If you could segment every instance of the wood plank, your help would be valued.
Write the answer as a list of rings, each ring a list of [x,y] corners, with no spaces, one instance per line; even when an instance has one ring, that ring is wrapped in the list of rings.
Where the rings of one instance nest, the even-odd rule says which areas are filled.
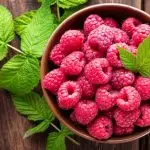
[[[144,0],[143,3],[144,10],[150,14],[150,0]]]

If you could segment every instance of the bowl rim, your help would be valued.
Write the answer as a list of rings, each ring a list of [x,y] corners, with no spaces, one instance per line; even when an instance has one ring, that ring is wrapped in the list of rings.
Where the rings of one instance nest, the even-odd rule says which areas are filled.
[[[65,121],[54,108],[52,102],[51,104],[51,99],[48,94],[47,90],[46,90],[42,87],[42,89],[44,97],[45,97],[46,101],[48,104],[51,110],[54,114],[56,118],[70,130],[77,135],[85,139],[96,142],[100,143],[111,144],[117,144],[122,143],[131,142],[140,138],[150,133],[150,128],[146,129],[142,132],[134,134],[131,135],[124,138],[118,139],[120,138],[114,140],[110,138],[110,139],[104,141],[100,140],[98,140],[90,136],[90,135],[88,136],[83,133],[81,133]],[[61,28],[61,27],[71,20],[76,16],[87,10],[95,8],[110,7],[118,7],[127,9],[131,9],[136,12],[139,13],[141,13],[147,17],[150,18],[150,15],[142,10],[139,9],[132,6],[126,5],[127,4],[113,3],[107,3],[103,4],[97,4],[90,6],[88,6],[74,13],[62,22],[55,30],[50,37],[46,45],[46,47],[41,60],[41,66],[40,71],[41,79],[42,81],[45,75],[45,69],[44,64],[48,61],[44,58],[46,58],[48,49],[49,49],[49,45],[51,41],[55,36],[55,35]],[[41,83],[41,87],[42,85]]]

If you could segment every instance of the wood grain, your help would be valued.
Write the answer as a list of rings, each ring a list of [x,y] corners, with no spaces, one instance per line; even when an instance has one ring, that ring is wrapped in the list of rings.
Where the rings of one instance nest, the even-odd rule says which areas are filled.
[[[28,128],[32,126],[32,123],[28,121],[25,117],[21,116],[17,113],[16,112],[11,100],[9,93],[3,90],[0,90],[0,136],[1,134],[0,143],[0,150],[45,150],[45,147],[47,134],[42,134],[34,136],[33,137],[26,140],[23,140],[23,136],[25,132]],[[150,150],[150,143],[148,142],[149,138],[148,136],[140,141],[140,149],[139,148],[139,142],[138,140],[134,142],[125,144],[113,145],[107,145],[94,143],[86,140],[79,137],[75,136],[75,139],[81,143],[81,146],[79,147],[73,144],[69,141],[68,140],[66,141],[67,145],[67,149],[70,150]],[[37,0],[0,0],[0,4],[2,4],[8,8],[12,13],[14,17],[15,17],[29,10],[34,9],[39,7],[39,4],[35,1]],[[138,8],[142,8],[142,0],[90,0],[89,5],[99,3],[111,3],[111,2],[127,4]],[[150,4],[149,0],[145,0],[145,4],[144,6],[146,10],[150,12],[148,7]],[[13,42],[12,41],[13,46],[19,47],[19,41],[17,40]],[[11,53],[8,55],[10,56],[13,54]]]

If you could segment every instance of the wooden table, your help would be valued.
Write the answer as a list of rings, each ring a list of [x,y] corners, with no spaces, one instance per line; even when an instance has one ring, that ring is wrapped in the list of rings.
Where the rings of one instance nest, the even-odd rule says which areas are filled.
[[[0,150],[45,150],[46,139],[47,135],[46,133],[44,134],[37,135],[25,140],[23,140],[23,136],[25,132],[28,128],[32,126],[32,123],[28,121],[25,117],[21,116],[16,112],[11,100],[9,93],[3,90],[0,90]],[[70,142],[66,141],[68,150],[150,150],[150,137],[148,136],[145,137],[139,140],[135,141],[131,143],[122,144],[114,145],[110,145],[98,144],[88,141],[76,136],[75,138],[81,143],[81,146],[79,147],[75,145]],[[35,1],[37,0],[0,0],[0,4],[1,4],[7,7],[12,13],[14,17],[15,17],[29,10],[40,7],[39,6],[39,4]],[[150,13],[150,0],[90,0],[88,5],[99,3],[110,3],[108,2],[122,3],[137,7],[137,8],[142,9],[149,13]],[[12,42],[12,45],[18,47],[18,42],[17,40]],[[11,51],[9,57],[12,55]]]

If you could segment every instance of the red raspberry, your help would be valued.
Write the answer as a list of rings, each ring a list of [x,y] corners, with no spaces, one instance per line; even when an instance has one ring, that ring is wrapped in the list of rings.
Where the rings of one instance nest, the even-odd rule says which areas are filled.
[[[105,90],[108,91],[112,90],[112,88],[111,84],[104,84],[106,85],[101,85],[100,88],[101,90]]]
[[[132,85],[135,79],[135,77],[134,73],[131,72],[125,69],[118,69],[112,72],[112,80],[111,81],[113,88],[118,89],[120,89],[126,86]]]
[[[96,99],[95,99],[98,106],[100,110],[107,110],[111,108],[116,105],[116,101],[119,95],[120,94],[116,91],[111,91],[110,89],[106,90],[102,87],[102,88],[101,90],[101,86],[100,89],[99,87],[96,93]]]
[[[104,19],[104,24],[108,26],[118,28],[119,26],[118,22],[112,18],[108,18],[110,17]]]
[[[104,23],[102,18],[99,16],[95,14],[91,14],[93,15],[89,15],[86,19],[84,23],[84,34],[87,36],[90,32],[98,27],[102,24]]]
[[[124,21],[122,25],[122,30],[126,32],[129,36],[132,36],[133,32],[135,31],[137,26],[141,24],[141,23],[138,19],[130,17],[125,20]]]
[[[96,58],[100,58],[104,56],[101,52],[97,51],[96,51],[89,46],[88,42],[87,42],[85,43],[84,44],[82,50],[85,54],[85,59],[86,57],[87,62],[89,62],[94,59]]]
[[[112,43],[114,38],[114,32],[113,32],[111,27],[104,25],[102,25],[100,26],[94,30],[90,32],[89,36],[88,37],[88,41],[91,48],[99,51],[102,53],[104,53]]]
[[[84,75],[82,75],[78,77],[77,81],[80,86],[82,90],[82,99],[92,99],[94,97],[96,89],[96,87],[89,82]]]
[[[121,89],[119,98],[117,99],[117,103],[118,107],[121,107],[119,108],[125,111],[130,111],[136,109],[140,106],[141,101],[141,97],[138,92],[134,87],[130,86],[127,86]]]
[[[66,54],[70,54],[71,52],[81,50],[84,39],[84,35],[81,31],[77,30],[69,30],[65,32],[62,36],[60,40],[60,44],[61,44],[64,50],[63,53]]]
[[[114,34],[114,43],[129,43],[129,38],[126,32],[123,31],[117,28],[113,28]]]
[[[72,108],[77,104],[81,97],[82,93],[82,91],[78,83],[71,81],[66,81],[68,82],[64,82],[60,87],[58,91],[58,103],[60,108],[65,109],[67,110]]]
[[[64,73],[68,75],[77,75],[81,73],[84,67],[85,63],[84,53],[79,51],[74,51],[76,52],[73,52],[64,58],[61,64],[61,68]]]
[[[133,125],[129,127],[122,127],[118,126],[115,124],[114,126],[114,130],[113,131],[114,135],[120,136],[123,135],[127,135],[131,134],[134,130],[134,125]]]
[[[110,118],[103,116],[101,116],[99,117],[88,125],[87,129],[90,135],[95,138],[100,140],[104,140],[110,138],[112,136],[113,130],[113,125],[111,119],[108,119]]]
[[[140,110],[136,109],[132,111],[124,111],[118,108],[118,109],[115,110],[114,114],[114,118],[116,122],[117,125],[121,127],[129,127],[133,125],[139,117],[140,115]]]
[[[75,116],[75,117],[77,121],[78,122],[83,125],[87,125],[88,124],[97,116],[98,112],[98,108],[95,102],[90,100],[83,100],[79,102],[76,106],[74,110]]]
[[[137,90],[141,96],[142,100],[146,100],[150,99],[150,78],[147,78],[145,77],[140,76],[136,79],[135,84],[136,85],[134,85]]]
[[[140,108],[141,113],[140,118],[136,121],[136,125],[141,127],[145,127],[150,126],[150,105],[148,104],[143,104]]]
[[[70,118],[73,122],[77,122],[77,119],[76,119],[74,111],[70,114]]]
[[[134,33],[133,32],[132,39],[136,45],[137,46],[141,43],[142,43],[144,39],[148,37],[150,34],[150,26],[146,24],[142,24],[137,27],[135,32]]]
[[[66,79],[66,78],[63,72],[59,69],[55,69],[53,70],[47,74],[44,78],[42,82],[43,88],[44,88],[50,91],[54,94],[57,94],[57,92],[60,86]]]
[[[111,65],[110,67],[108,62],[107,59],[103,58],[97,58],[93,60],[86,65],[84,71],[85,71],[85,75],[88,80],[93,84],[105,84],[109,82],[111,78],[112,74],[112,69]]]
[[[115,110],[116,110],[116,107],[114,107],[104,112],[105,116],[106,116],[111,119],[113,119]]]

